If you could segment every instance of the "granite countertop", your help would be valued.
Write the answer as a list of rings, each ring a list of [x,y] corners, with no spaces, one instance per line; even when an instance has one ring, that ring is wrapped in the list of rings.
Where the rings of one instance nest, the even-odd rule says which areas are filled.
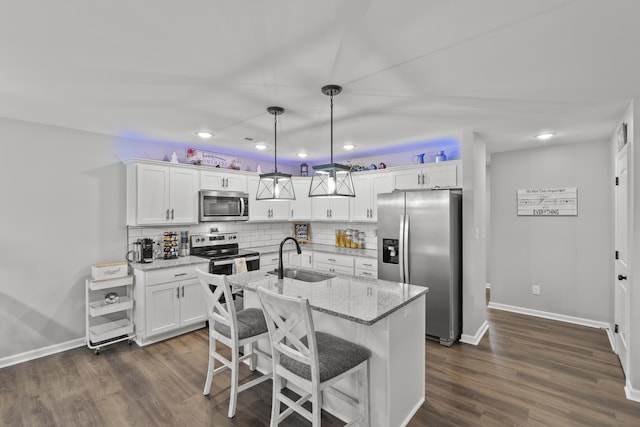
[[[377,257],[377,251],[373,249],[355,249],[339,247],[324,244],[302,243],[300,245],[302,250],[308,250],[318,252],[322,252],[334,254],[340,254],[376,259]],[[249,248],[258,252],[262,255],[279,252],[279,245],[268,245],[270,246],[253,247]],[[287,242],[283,248],[283,252],[290,252],[295,250],[295,244]]]
[[[156,259],[150,263],[128,263],[132,268],[137,269],[143,271],[148,271],[166,268],[178,267],[182,267],[192,265],[202,264],[209,263],[209,259],[196,256],[185,256],[172,259]]]
[[[418,286],[376,279],[372,279],[338,274],[334,278],[318,282],[308,282],[287,278],[279,280],[276,275],[268,274],[266,268],[236,275],[226,276],[229,284],[240,289],[253,291],[259,286],[289,296],[308,298],[313,309],[332,315],[366,325],[372,325],[429,291],[427,287]],[[315,272],[311,269],[295,267],[302,271]]]

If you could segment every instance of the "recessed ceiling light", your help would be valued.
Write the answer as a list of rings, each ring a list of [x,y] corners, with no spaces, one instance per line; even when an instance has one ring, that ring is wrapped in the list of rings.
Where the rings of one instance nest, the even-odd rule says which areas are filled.
[[[554,132],[547,132],[535,136],[537,139],[542,140],[547,140],[555,136],[557,134]]]
[[[263,150],[267,148],[267,145],[264,143],[257,143],[256,145],[255,143],[255,148],[259,150]]]
[[[199,131],[195,133],[197,136],[203,139],[208,139],[212,137],[213,135],[214,134],[208,131]]]
[[[306,153],[299,153],[296,155],[300,158],[305,158],[309,155]]]
[[[351,150],[355,148],[355,145],[353,144],[346,144],[342,147],[346,150]]]

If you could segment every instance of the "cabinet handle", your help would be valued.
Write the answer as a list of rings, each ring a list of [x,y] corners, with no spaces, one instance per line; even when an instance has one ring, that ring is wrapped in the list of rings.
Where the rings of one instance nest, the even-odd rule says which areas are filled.
[[[336,262],[336,259],[328,258],[328,261],[335,262]]]
[[[181,295],[184,299],[184,286],[182,286],[182,295]]]
[[[368,267],[372,267],[372,264],[363,263],[364,266]]]
[[[362,275],[367,276],[371,276],[372,274],[368,272],[361,272]]]
[[[180,297],[180,287],[177,287],[176,289],[177,293],[176,294],[176,298],[179,299]]]
[[[294,215],[294,211],[295,210],[291,209],[291,214],[292,218]]]
[[[174,217],[174,209],[171,209],[171,218],[173,221]]]
[[[425,182],[425,176],[426,175],[422,174],[422,183],[424,186]]]
[[[186,276],[187,274],[185,271],[184,273],[174,274],[174,277]]]
[[[417,180],[418,178],[417,184],[420,185],[421,183],[421,179],[420,174],[417,174]]]
[[[329,215],[332,219],[332,209],[330,209],[329,211]]]
[[[169,209],[167,209],[166,212],[166,220],[169,220]]]

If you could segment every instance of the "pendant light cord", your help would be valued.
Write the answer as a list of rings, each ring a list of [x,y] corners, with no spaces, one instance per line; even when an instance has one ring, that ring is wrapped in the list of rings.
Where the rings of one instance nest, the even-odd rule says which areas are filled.
[[[330,163],[333,163],[333,94],[331,94],[330,99],[330,103],[331,117],[330,121],[331,137],[330,139],[331,143],[331,159]]]
[[[277,167],[277,114],[274,114],[274,170],[276,174],[278,172]]]

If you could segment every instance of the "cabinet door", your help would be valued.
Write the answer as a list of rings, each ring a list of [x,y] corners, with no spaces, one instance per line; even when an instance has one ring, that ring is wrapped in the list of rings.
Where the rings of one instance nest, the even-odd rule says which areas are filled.
[[[179,327],[180,323],[179,290],[178,281],[164,284],[146,287],[146,326],[147,336],[150,336],[173,330]]]
[[[358,175],[353,177],[353,181],[356,197],[350,199],[350,211],[351,216],[350,219],[356,221],[369,221],[371,218],[372,194],[371,189],[372,175]]]
[[[312,252],[303,250],[301,254],[296,254],[298,253],[294,251],[289,253],[288,261],[289,265],[295,266],[299,266],[309,268],[313,268],[312,257]]]
[[[424,169],[425,179],[425,186],[429,188],[440,187],[455,187],[457,184],[457,172],[456,165],[439,165]]]
[[[398,171],[392,173],[393,185],[393,189],[416,189],[424,187],[422,181],[423,177],[422,168],[416,168],[414,169],[410,169]]]
[[[256,199],[257,190],[259,181],[259,177],[249,177],[248,182],[249,204],[249,220],[254,221],[264,221],[270,219],[270,202],[257,200]]]
[[[317,220],[327,220],[330,218],[329,214],[331,207],[331,199],[324,197],[312,197],[311,200],[312,215],[312,219]]]
[[[332,198],[328,197],[314,197],[312,200],[312,219],[318,220],[349,221],[349,204],[351,198],[345,197]]]
[[[223,190],[225,181],[224,182],[225,175],[218,171],[200,171],[200,188],[206,190]]]
[[[377,221],[377,199],[379,194],[389,193],[393,191],[393,188],[391,176],[389,173],[381,173],[380,175],[376,175],[371,177],[371,200],[370,215],[369,219],[372,221]]]
[[[341,198],[337,198],[331,199],[331,203],[330,220],[339,221],[349,221],[349,209],[350,197],[343,197]]]
[[[280,200],[282,201],[276,201],[270,202],[270,210],[271,208],[270,216],[269,220],[282,220],[286,221],[289,216],[290,205],[289,201]]]
[[[225,190],[232,191],[247,192],[247,177],[242,175],[230,174],[225,175]]]
[[[293,177],[293,184],[296,200],[290,201],[290,219],[295,220],[308,220],[312,218],[311,211],[311,200],[308,196],[311,178],[299,177],[301,178]]]
[[[137,225],[165,224],[168,220],[169,215],[170,173],[170,168],[165,166],[140,164],[136,166],[137,170],[136,184],[137,186]]]
[[[206,309],[206,305],[204,299],[202,287],[198,279],[191,279],[180,282],[180,325],[183,326],[207,320]]]
[[[170,201],[169,205],[170,211],[170,223],[193,224],[198,223],[198,192],[200,176],[197,170],[193,170],[180,168],[171,168],[170,173]]]

